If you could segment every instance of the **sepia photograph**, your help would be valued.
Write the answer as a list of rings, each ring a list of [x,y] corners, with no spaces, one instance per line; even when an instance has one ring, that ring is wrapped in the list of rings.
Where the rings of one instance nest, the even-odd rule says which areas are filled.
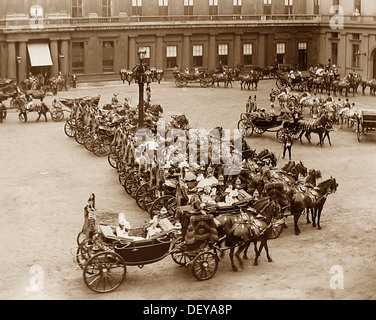
[[[187,317],[193,315],[230,316],[252,300],[376,300],[376,6],[372,0],[0,0],[0,239],[1,245],[0,300],[123,300],[136,307],[136,316]]]

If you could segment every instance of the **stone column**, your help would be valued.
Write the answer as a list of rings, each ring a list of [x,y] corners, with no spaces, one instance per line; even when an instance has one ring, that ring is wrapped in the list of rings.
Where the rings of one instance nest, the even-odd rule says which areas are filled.
[[[209,37],[209,41],[208,58],[207,56],[208,62],[208,70],[210,71],[215,69],[216,67],[217,54],[216,47],[216,35],[214,34],[210,34]]]
[[[163,37],[161,36],[157,36],[156,41],[156,56],[155,67],[158,68],[163,69],[164,67],[163,62],[164,52]]]
[[[190,45],[190,34],[184,34],[183,37],[182,57],[182,70],[185,70],[185,68],[190,68],[190,58],[191,54]]]
[[[65,57],[61,59],[60,60],[61,65],[60,66],[63,73],[63,74],[68,73],[70,72],[69,67],[69,40],[61,40],[61,50],[60,54],[61,54]]]
[[[265,43],[265,34],[259,34],[257,48],[257,59],[254,64],[262,68],[265,67],[266,67],[265,55],[268,51],[266,50]]]
[[[130,36],[129,39],[129,48],[128,46],[129,52],[128,56],[129,58],[129,69],[131,69],[137,64],[135,63],[139,63],[137,55],[137,52],[138,48],[136,48],[136,36]],[[136,58],[137,56],[137,60],[136,62]]]
[[[53,65],[51,67],[51,72],[50,76],[52,77],[56,77],[58,76],[59,68],[59,59],[58,54],[59,56],[58,49],[58,45],[57,40],[51,40],[50,43],[50,47],[51,57]]]
[[[238,34],[236,33],[234,37],[234,52],[233,65],[234,67],[240,64],[241,64],[242,58],[241,60],[242,52],[242,47],[241,38],[240,34]]]
[[[19,42],[18,55],[19,56],[21,57],[21,63],[18,64],[18,82],[21,82],[27,78],[27,55],[26,50],[27,52],[26,45],[26,41],[21,41],[23,42]]]
[[[7,73],[9,78],[17,79],[17,69],[16,62],[17,64],[16,57],[16,45],[15,41],[12,41],[7,43],[8,45],[8,71]]]

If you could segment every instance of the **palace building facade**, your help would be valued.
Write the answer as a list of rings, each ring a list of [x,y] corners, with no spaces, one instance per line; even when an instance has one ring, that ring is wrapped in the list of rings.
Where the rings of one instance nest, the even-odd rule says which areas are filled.
[[[332,60],[343,74],[354,69],[364,77],[376,78],[376,11],[371,0],[147,0],[0,0],[0,78],[15,78],[21,81],[27,77],[29,73],[55,76],[60,72],[77,74],[81,81],[108,80],[118,79],[120,68],[130,69],[138,63],[137,50],[141,45],[147,49],[147,62],[152,66],[165,70],[165,76],[171,75],[174,67],[214,70],[221,60],[223,65],[235,66],[239,64],[265,67],[277,62],[298,65],[300,70],[306,70],[312,66]]]

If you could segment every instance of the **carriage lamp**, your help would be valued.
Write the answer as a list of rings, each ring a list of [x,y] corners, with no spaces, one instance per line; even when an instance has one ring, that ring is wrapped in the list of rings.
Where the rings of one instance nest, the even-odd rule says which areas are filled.
[[[142,62],[145,58],[147,53],[146,48],[142,47],[140,47],[138,51],[138,54],[141,64]]]
[[[241,181],[238,177],[235,182],[235,187],[238,189],[242,188],[241,187]]]
[[[224,185],[224,177],[221,173],[218,177],[218,184],[220,185]]]

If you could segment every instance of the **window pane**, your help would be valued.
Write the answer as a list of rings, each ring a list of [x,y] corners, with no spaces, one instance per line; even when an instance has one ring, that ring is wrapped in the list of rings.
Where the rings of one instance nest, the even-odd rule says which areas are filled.
[[[193,48],[193,54],[194,58],[196,56],[202,56],[203,54],[203,46],[201,45],[194,45]]]
[[[166,56],[169,57],[177,57],[177,46],[167,46],[166,51]]]
[[[220,44],[218,47],[218,54],[221,55],[227,55],[228,53],[228,45],[226,44]]]
[[[243,54],[246,55],[251,55],[253,50],[253,45],[251,44],[243,44]]]
[[[285,43],[277,43],[277,48],[276,53],[279,54],[285,54]]]

